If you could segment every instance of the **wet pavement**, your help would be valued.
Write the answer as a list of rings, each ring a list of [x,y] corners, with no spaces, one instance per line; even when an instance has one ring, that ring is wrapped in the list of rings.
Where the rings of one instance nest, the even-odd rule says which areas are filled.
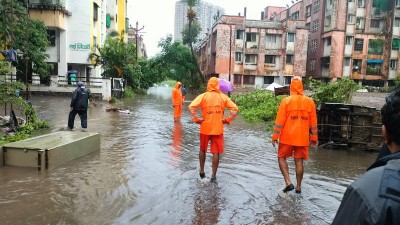
[[[276,150],[270,143],[270,136],[262,125],[248,124],[239,117],[230,125],[225,127],[225,153],[222,157],[217,175],[218,179],[216,183],[209,183],[211,172],[211,155],[207,155],[206,166],[207,179],[199,180],[198,154],[199,144],[198,125],[190,122],[188,111],[184,111],[181,123],[174,123],[170,97],[171,88],[152,88],[147,96],[139,96],[124,102],[131,113],[105,112],[107,103],[100,102],[89,110],[89,131],[101,133],[101,150],[47,171],[37,171],[30,168],[0,167],[0,220],[2,224],[262,224],[330,224],[337,210],[346,187],[374,161],[376,154],[364,152],[317,149],[310,149],[310,158],[305,165],[305,173],[301,194],[292,193],[286,194],[281,193],[284,183],[277,163]],[[39,113],[40,118],[47,120],[51,123],[51,128],[45,132],[56,131],[66,126],[70,99],[65,97],[34,96],[31,100]],[[295,183],[294,166],[293,160],[289,160],[291,179]],[[195,96],[187,95],[184,109]],[[74,125],[79,126],[80,121],[78,116]]]

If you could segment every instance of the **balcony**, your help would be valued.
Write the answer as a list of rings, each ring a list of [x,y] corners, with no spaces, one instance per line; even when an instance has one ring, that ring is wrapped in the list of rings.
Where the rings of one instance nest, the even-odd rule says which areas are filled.
[[[31,18],[41,20],[44,22],[47,27],[53,27],[58,28],[62,30],[65,30],[65,22],[66,16],[70,16],[73,14],[72,13],[65,9],[65,7],[60,4],[49,4],[35,3],[31,3],[28,5],[29,9],[29,14]]]

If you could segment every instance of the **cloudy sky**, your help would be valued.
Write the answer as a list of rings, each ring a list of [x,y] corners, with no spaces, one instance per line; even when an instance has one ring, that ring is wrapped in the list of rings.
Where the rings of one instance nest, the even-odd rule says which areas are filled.
[[[128,0],[128,17],[130,20],[130,24],[134,27],[136,26],[136,22],[138,22],[140,28],[144,27],[142,35],[147,48],[147,52],[149,57],[156,55],[160,50],[157,46],[159,40],[169,34],[174,34],[174,26],[175,6],[176,0]],[[266,6],[284,6],[287,4],[291,4],[289,0],[205,0],[205,1],[224,8],[227,15],[238,15],[239,11],[242,16],[245,6],[247,9],[247,19],[260,19],[261,13]]]

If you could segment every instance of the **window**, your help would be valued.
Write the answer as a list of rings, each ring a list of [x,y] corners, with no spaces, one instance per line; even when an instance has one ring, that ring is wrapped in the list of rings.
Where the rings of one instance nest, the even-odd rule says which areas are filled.
[[[294,20],[296,20],[300,19],[300,16],[299,11],[295,11],[297,12],[293,13],[291,18]]]
[[[267,34],[266,37],[266,42],[269,43],[276,43],[277,41],[277,35],[275,35]]]
[[[314,14],[318,13],[320,10],[320,0],[314,0],[314,2],[313,7],[314,5],[313,12]]]
[[[327,46],[331,46],[331,37],[327,37],[329,38],[326,38],[326,44]]]
[[[242,53],[240,52],[235,52],[235,62],[241,62],[242,60]]]
[[[377,7],[377,0],[372,0],[372,7]]]
[[[350,66],[350,58],[349,57],[345,57],[345,66]]]
[[[275,64],[275,60],[276,56],[274,55],[265,55],[265,63],[268,64]]]
[[[239,40],[243,39],[243,37],[244,31],[242,30],[237,30],[236,33],[236,39],[241,39]]]
[[[331,16],[327,16],[326,18],[325,16],[324,26],[330,26],[331,24]]]
[[[353,37],[351,36],[346,36],[346,45],[352,45],[353,43]]]
[[[396,0],[395,5],[396,7],[400,7],[400,0]]]
[[[287,34],[288,36],[288,41],[286,42],[294,42],[295,38],[295,33],[289,33]]]
[[[354,50],[362,51],[363,49],[363,39],[356,38],[355,41]]]
[[[257,55],[253,54],[248,54],[246,55],[245,56],[245,63],[248,64],[257,64]]]
[[[49,30],[51,29],[47,30],[47,38],[50,44],[50,46],[56,46],[56,30]]]
[[[397,68],[397,59],[391,59],[390,62],[390,69],[392,70],[396,70]]]
[[[310,47],[311,52],[316,52],[317,48],[318,48],[318,44],[317,39],[315,39],[311,41],[311,49]]]
[[[400,27],[400,18],[397,18],[396,16],[394,23],[394,27]]]
[[[310,71],[314,71],[315,69],[316,60],[315,59],[311,59],[309,62],[309,69]]]
[[[358,0],[357,6],[359,7],[357,8],[363,8],[364,6],[364,0]]]
[[[356,22],[356,29],[364,29],[365,23],[365,18],[361,17],[357,17]]]
[[[354,2],[354,0],[348,0],[348,2]]]
[[[58,63],[46,63],[51,65],[53,66],[52,69],[49,70],[49,75],[57,75],[58,73]]]
[[[264,76],[264,84],[272,84],[274,81],[274,77],[272,76]]]
[[[246,41],[249,42],[256,42],[257,35],[255,34],[257,33],[246,33]]]
[[[96,49],[97,45],[97,37],[95,36],[93,36],[93,48]]]
[[[307,5],[309,6],[306,6],[306,18],[310,17],[311,15],[311,5]]]
[[[293,64],[294,59],[294,55],[288,55],[290,54],[286,55],[286,64]]]
[[[347,22],[353,24],[354,24],[355,20],[354,22],[355,16],[354,14],[348,14],[347,18]]]
[[[400,39],[396,38],[392,39],[392,49],[395,50],[399,50],[400,48],[399,47],[400,43]]]
[[[99,5],[98,7],[97,3],[93,3],[93,20],[96,21],[98,20],[98,11]]]
[[[247,75],[243,76],[243,84],[248,85],[254,85],[255,83],[255,76],[250,75]]]
[[[369,25],[373,28],[379,28],[380,22],[380,20],[375,19],[371,19],[371,24]]]
[[[313,23],[312,31],[315,32],[317,32],[319,27],[319,20],[314,20]]]
[[[305,25],[308,31],[309,29],[310,31],[310,23],[306,23]]]

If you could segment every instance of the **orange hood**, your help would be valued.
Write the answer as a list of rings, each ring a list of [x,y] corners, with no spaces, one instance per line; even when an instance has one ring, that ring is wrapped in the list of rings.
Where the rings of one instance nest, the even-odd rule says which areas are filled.
[[[293,95],[303,95],[303,86],[302,81],[296,78],[294,79],[293,79],[290,85],[290,94]]]
[[[207,92],[211,92],[214,91],[220,93],[220,89],[218,88],[220,88],[218,80],[219,79],[215,77],[211,77],[208,82],[207,87]]]
[[[180,83],[182,82],[178,82],[175,84],[175,88],[178,89],[180,88],[182,84]]]

